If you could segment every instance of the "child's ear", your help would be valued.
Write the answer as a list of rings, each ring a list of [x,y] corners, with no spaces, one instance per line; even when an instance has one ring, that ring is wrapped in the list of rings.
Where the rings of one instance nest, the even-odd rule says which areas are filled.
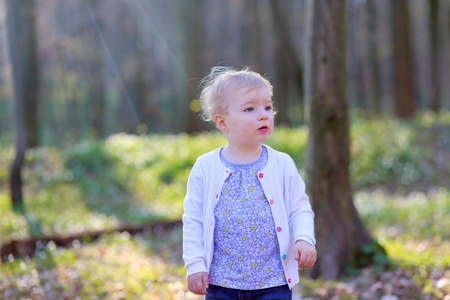
[[[224,132],[228,132],[228,128],[226,122],[226,121],[223,115],[219,114],[217,114],[216,116],[215,114],[214,121],[215,123],[217,128],[221,131]]]

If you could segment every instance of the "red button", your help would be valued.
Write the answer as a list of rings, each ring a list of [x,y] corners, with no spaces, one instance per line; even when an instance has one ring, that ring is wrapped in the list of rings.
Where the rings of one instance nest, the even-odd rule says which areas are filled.
[[[264,174],[263,176],[263,173],[259,173],[259,177],[262,178],[263,178]]]
[[[289,283],[291,283],[291,279],[289,277],[288,282]]]
[[[280,227],[278,227],[277,230],[279,232],[283,229]]]
[[[274,200],[270,200],[270,204],[274,204]]]

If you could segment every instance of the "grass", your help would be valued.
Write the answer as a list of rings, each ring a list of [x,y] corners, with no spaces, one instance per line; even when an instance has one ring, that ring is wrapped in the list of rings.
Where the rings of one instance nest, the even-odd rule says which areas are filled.
[[[337,282],[304,279],[294,292],[316,299],[329,299],[336,295],[344,299],[362,299],[365,293],[377,298],[389,293],[393,289],[409,299],[443,298],[450,293],[450,259],[446,253],[450,253],[449,233],[450,195],[447,185],[450,179],[449,153],[450,139],[447,134],[450,124],[450,114],[436,115],[425,113],[413,120],[406,122],[384,117],[369,122],[357,117],[352,125],[352,177],[355,189],[355,203],[371,232],[387,250],[396,270],[379,270],[371,268],[354,277],[344,277]],[[51,235],[112,228],[124,223],[137,224],[163,219],[180,219],[183,209],[182,204],[190,168],[198,156],[225,143],[224,137],[216,133],[206,133],[195,136],[181,135],[161,135],[139,136],[120,134],[112,136],[103,141],[85,141],[65,150],[42,147],[27,152],[25,173],[25,210],[23,214],[15,213],[11,207],[7,188],[9,167],[13,157],[12,148],[2,144],[0,151],[0,243],[36,235]],[[42,248],[34,258],[18,259],[12,258],[0,266],[0,299],[93,299],[199,299],[187,291],[181,254],[181,230],[176,230],[166,235],[147,234],[139,236],[120,234],[105,235],[95,243],[85,244],[76,241],[71,249],[62,249],[50,244]],[[293,129],[279,128],[267,143],[276,149],[289,153],[294,159],[301,174],[305,176],[304,163],[307,139],[307,129],[302,127]]]
[[[75,243],[73,249],[62,249],[50,244],[40,250],[36,258],[23,260],[13,260],[3,265],[0,277],[0,298],[5,299],[93,299],[178,299],[174,295],[179,295],[179,299],[183,299],[185,287],[183,281],[184,269],[180,263],[181,249],[178,244],[181,237],[181,230],[176,230],[164,236],[149,235],[138,237],[131,237],[126,233],[117,233],[104,236],[101,240],[93,244],[82,245]]]

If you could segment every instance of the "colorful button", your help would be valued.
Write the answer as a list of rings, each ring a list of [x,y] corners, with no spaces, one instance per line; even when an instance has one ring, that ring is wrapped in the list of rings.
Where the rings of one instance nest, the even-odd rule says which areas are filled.
[[[280,228],[279,226],[277,229],[278,232],[281,232],[282,230],[281,226]]]
[[[286,259],[287,257],[287,255],[285,253],[282,257],[282,259]]]
[[[259,173],[259,177],[262,178],[263,178],[264,174],[263,176],[263,173]]]
[[[270,200],[270,204],[274,204],[274,200],[272,200],[274,199]]]
[[[289,277],[288,282],[289,283],[293,282],[292,281]]]

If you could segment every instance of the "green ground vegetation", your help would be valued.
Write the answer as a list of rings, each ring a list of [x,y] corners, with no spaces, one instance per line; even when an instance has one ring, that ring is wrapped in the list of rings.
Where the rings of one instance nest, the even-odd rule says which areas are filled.
[[[374,266],[357,274],[350,268],[347,276],[337,283],[305,279],[295,292],[316,299],[329,299],[330,295],[340,295],[342,299],[362,299],[365,293],[377,297],[402,290],[410,299],[420,299],[427,295],[436,299],[446,297],[450,292],[450,236],[448,232],[450,225],[450,192],[447,185],[450,180],[450,113],[444,113],[438,116],[427,112],[410,121],[401,121],[386,117],[367,120],[355,114],[352,125],[351,168],[355,202],[369,229],[387,251],[393,265],[392,269]],[[179,220],[182,216],[186,182],[192,166],[199,155],[222,145],[226,142],[221,134],[213,132],[194,135],[151,135],[141,136],[122,134],[113,135],[105,140],[88,140],[66,149],[43,147],[27,151],[24,175],[25,191],[25,205],[22,212],[14,212],[9,199],[8,182],[9,168],[14,155],[12,147],[0,142],[0,244],[32,236],[62,234],[114,228],[122,224],[142,224],[158,220]],[[41,247],[34,257],[21,259],[10,257],[9,261],[0,265],[0,298],[11,299],[27,298],[38,299],[95,299],[198,299],[187,291],[181,254],[181,229],[176,229],[171,232],[157,235],[150,232],[137,236],[122,233],[108,234],[93,243],[75,242],[70,249],[60,248],[51,243]],[[286,152],[293,157],[302,175],[306,175],[304,164],[306,158],[307,127],[294,128],[278,128],[267,143],[275,149]]]

